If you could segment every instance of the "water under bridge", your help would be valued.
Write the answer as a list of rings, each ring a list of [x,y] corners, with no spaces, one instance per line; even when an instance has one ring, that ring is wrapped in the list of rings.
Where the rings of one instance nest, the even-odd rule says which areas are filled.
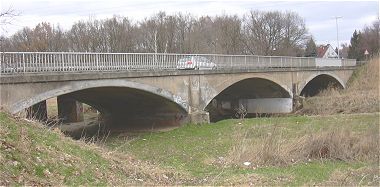
[[[189,122],[195,123],[213,121],[225,118],[234,117],[237,110],[244,109],[250,114],[271,113],[288,113],[294,109],[294,99],[300,96],[313,96],[329,86],[344,88],[356,66],[356,60],[343,59],[239,55],[199,54],[118,53],[28,52],[1,52],[0,57],[0,107],[12,113],[27,111],[28,115],[43,120],[47,120],[46,103],[47,99],[56,97],[58,104],[58,117],[67,123],[81,121],[83,117],[81,104],[85,103],[97,109],[108,124],[119,125],[127,125],[156,126],[165,125],[174,126]]]

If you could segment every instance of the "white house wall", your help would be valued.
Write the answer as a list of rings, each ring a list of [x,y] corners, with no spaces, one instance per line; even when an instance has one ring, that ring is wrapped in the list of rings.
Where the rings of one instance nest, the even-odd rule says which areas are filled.
[[[323,57],[324,58],[338,58],[338,56],[334,49],[329,45],[329,46]]]

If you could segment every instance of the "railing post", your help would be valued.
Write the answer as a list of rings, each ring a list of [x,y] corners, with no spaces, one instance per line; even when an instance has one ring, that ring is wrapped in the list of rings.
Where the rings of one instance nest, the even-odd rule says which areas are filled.
[[[4,55],[2,51],[0,54],[0,76],[2,74],[4,70],[3,67],[4,62],[3,61],[3,57]]]
[[[299,57],[298,60],[299,58],[299,63],[298,67],[301,68],[303,67],[302,60],[303,59]]]
[[[64,61],[64,55],[62,51],[61,56],[61,60],[62,66],[61,64],[62,68],[62,71],[66,71],[63,69],[65,68]]]
[[[25,53],[23,53],[22,56],[23,70],[24,74],[26,70],[25,65]]]
[[[99,71],[99,60],[98,55],[100,54],[96,54],[96,70]]]
[[[261,66],[260,61],[260,56],[257,56],[257,66],[258,68],[256,69],[263,68],[265,67]]]
[[[129,70],[129,55],[127,54],[125,54],[125,58],[126,70]]]
[[[244,65],[245,67],[244,68],[248,69],[247,66],[247,56],[246,55],[244,56],[245,60],[244,63],[245,61]]]
[[[269,62],[269,67],[272,68],[272,57],[270,55],[269,59],[270,63]]]
[[[233,65],[232,60],[232,56],[231,55],[230,62],[230,66],[232,69]]]

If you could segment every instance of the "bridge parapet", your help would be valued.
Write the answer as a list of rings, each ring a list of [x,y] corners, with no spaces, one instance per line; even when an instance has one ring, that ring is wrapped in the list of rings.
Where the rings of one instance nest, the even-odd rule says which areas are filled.
[[[308,68],[336,66],[345,67],[356,66],[356,61],[351,59],[329,59],[321,58],[299,57],[271,56],[243,55],[200,54],[174,54],[152,53],[85,53],[63,52],[2,52],[0,55],[0,74],[16,74],[39,73],[80,72],[102,72],[107,71],[111,72],[122,71],[157,71],[183,69],[198,69],[202,70],[221,69],[249,69]]]

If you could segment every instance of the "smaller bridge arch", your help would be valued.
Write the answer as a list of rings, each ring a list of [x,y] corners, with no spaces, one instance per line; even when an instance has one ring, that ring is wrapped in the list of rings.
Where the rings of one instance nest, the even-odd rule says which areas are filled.
[[[250,114],[254,115],[258,113],[281,113],[286,109],[289,113],[292,109],[292,97],[293,95],[288,86],[280,83],[273,78],[269,78],[264,76],[251,76],[247,77],[241,77],[229,82],[218,88],[218,93],[209,101],[204,109],[210,113],[210,121],[217,121],[226,118],[235,117],[236,110],[242,107]]]
[[[268,83],[270,83],[274,85],[277,85],[284,91],[288,93],[290,98],[294,97],[293,96],[293,93],[291,88],[289,85],[285,84],[278,80],[274,77],[272,77],[264,75],[258,75],[252,76],[252,74],[246,74],[248,75],[239,76],[235,76],[226,80],[222,80],[217,79],[217,81],[221,83],[214,86],[211,86],[213,90],[212,94],[208,95],[203,106],[203,110],[204,109],[212,102],[212,100],[225,90],[230,87],[242,81],[250,79],[251,80],[255,79],[260,80],[268,81]],[[223,79],[223,77],[219,78]]]
[[[326,89],[330,86],[339,88],[343,89],[346,88],[346,83],[340,78],[336,75],[332,73],[324,72],[317,72],[319,73],[315,73],[310,76],[304,81],[299,85],[298,93],[303,96],[313,96],[317,95],[320,91]]]

